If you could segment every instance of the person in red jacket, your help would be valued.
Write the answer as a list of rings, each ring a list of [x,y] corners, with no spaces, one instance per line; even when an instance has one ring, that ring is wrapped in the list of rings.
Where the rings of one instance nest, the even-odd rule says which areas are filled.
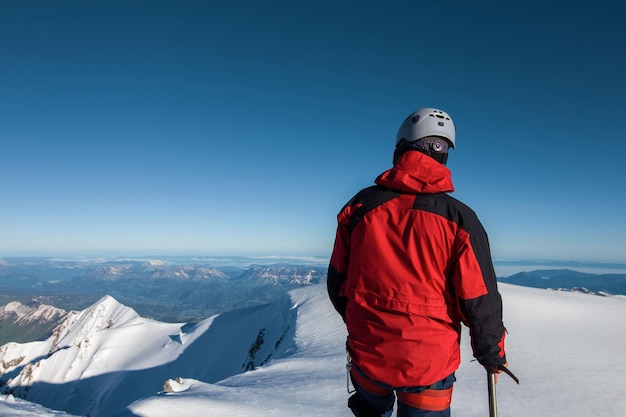
[[[375,185],[361,190],[339,211],[336,237],[328,271],[327,287],[330,300],[345,322],[348,331],[347,348],[350,360],[350,374],[356,393],[349,398],[348,405],[356,417],[390,416],[397,396],[398,417],[449,416],[455,372],[460,364],[460,348],[461,322],[469,327],[474,357],[491,373],[499,373],[506,360],[504,347],[505,329],[502,320],[502,301],[498,290],[487,234],[473,210],[448,194],[454,190],[449,169],[445,166],[449,147],[455,148],[456,125],[445,111],[424,107],[408,116],[398,131],[392,167],[376,178]]]

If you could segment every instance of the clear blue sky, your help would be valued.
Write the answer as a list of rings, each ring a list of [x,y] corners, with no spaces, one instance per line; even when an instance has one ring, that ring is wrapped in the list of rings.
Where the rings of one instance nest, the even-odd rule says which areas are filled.
[[[331,254],[337,212],[356,191],[372,184],[375,177],[390,166],[396,131],[407,114],[420,107],[439,107],[450,113],[457,124],[457,148],[451,152],[449,163],[456,189],[454,196],[474,208],[489,234],[495,259],[545,259],[626,262],[626,128],[624,122],[626,107],[626,5],[617,1],[525,2],[355,1],[60,1],[3,1],[0,10],[0,256],[23,254]]]

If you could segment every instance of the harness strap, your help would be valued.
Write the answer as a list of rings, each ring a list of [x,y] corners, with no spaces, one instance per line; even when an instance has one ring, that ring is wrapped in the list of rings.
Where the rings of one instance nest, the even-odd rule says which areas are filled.
[[[411,392],[396,390],[396,394],[399,401],[411,407],[428,411],[444,411],[450,407],[453,393],[453,386],[447,389],[438,389],[428,388],[420,392]],[[391,394],[394,390],[392,387],[386,387],[377,382],[370,379],[359,371],[353,364],[349,372],[354,380],[360,387],[374,395],[383,396]]]
[[[381,396],[388,395],[394,391],[390,388],[392,387],[387,388],[363,375],[358,368],[357,369],[353,363],[351,370],[351,375],[355,382],[361,387],[367,391],[375,395]]]
[[[453,387],[444,390],[426,389],[420,393],[414,392],[405,392],[399,391],[397,392],[398,400],[414,408],[430,411],[444,411],[450,407],[452,397]]]

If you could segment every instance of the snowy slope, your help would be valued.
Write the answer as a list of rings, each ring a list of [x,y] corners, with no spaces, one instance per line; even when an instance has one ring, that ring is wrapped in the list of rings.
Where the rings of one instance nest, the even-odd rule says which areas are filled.
[[[593,415],[620,417],[626,408],[626,398],[621,394],[626,382],[626,369],[621,365],[626,326],[623,320],[626,312],[626,297],[600,297],[591,295],[540,290],[503,284],[501,288],[505,304],[505,320],[510,332],[508,339],[508,356],[511,369],[522,379],[519,387],[510,379],[504,376],[498,385],[499,415],[510,417],[586,417]],[[131,408],[136,415],[155,417],[166,416],[174,410],[181,410],[184,416],[204,416],[210,410],[211,415],[226,417],[300,416],[305,417],[352,415],[345,406],[347,399],[344,365],[342,324],[328,313],[331,309],[320,290],[313,288],[295,292],[306,300],[301,306],[298,333],[310,348],[301,349],[295,357],[278,361],[265,368],[229,378],[216,384],[183,379],[179,393],[164,394],[135,403]],[[457,374],[452,410],[454,416],[483,417],[488,415],[485,372],[472,358],[466,331],[463,343],[463,363]]]
[[[91,318],[99,317],[99,330],[88,334],[89,348],[78,361],[81,349],[77,330],[66,331],[59,346],[71,343],[49,357],[39,356],[51,342],[11,346],[10,351],[39,359],[32,373],[35,383],[27,393],[27,398],[56,409],[63,409],[75,414],[135,416],[153,417],[179,415],[183,416],[254,417],[277,416],[352,416],[345,405],[347,400],[344,350],[345,329],[326,298],[324,283],[292,291],[289,299],[272,305],[238,311],[210,318],[194,326],[153,322],[137,317],[111,299],[103,298],[108,314],[80,313]],[[522,379],[519,386],[504,376],[498,385],[499,415],[510,417],[586,417],[590,415],[622,417],[626,401],[621,391],[626,384],[626,371],[621,354],[626,336],[626,297],[602,297],[585,294],[559,292],[500,284],[505,306],[505,323],[510,331],[507,348],[510,367]],[[482,417],[488,415],[485,372],[471,357],[466,333],[463,342],[463,362],[458,372],[452,408],[454,417]],[[0,416],[46,414],[9,414],[8,405],[0,394]],[[251,361],[256,365],[265,364],[252,371],[243,372]],[[127,410],[113,406],[132,403]],[[6,362],[7,354],[0,353],[0,359]],[[13,401],[10,411],[21,405]],[[109,328],[109,317],[115,319]]]
[[[63,410],[78,415],[109,416],[121,411],[133,400],[155,394],[162,390],[166,380],[181,375],[209,382],[213,382],[254,367],[274,356],[280,357],[294,348],[294,338],[296,310],[291,310],[291,302],[288,297],[274,304],[235,311],[212,317],[194,325],[163,323],[141,318],[132,310],[107,296],[91,307],[66,319],[52,337],[45,341],[22,344],[11,343],[0,347],[0,369],[3,373],[1,390],[54,409]]]
[[[5,417],[30,417],[34,416],[43,417],[66,417],[71,415],[61,411],[51,410],[34,403],[25,401],[14,397],[11,395],[0,395],[0,416]]]

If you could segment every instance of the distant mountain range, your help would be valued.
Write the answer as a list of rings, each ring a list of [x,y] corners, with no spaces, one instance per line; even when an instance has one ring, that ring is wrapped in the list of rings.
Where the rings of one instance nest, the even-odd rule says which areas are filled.
[[[140,316],[170,323],[197,322],[215,314],[274,302],[292,289],[318,283],[326,279],[327,267],[320,262],[304,265],[285,262],[266,264],[244,264],[244,259],[197,259],[193,258],[157,259],[67,260],[42,258],[0,258],[0,345],[9,342],[24,342],[46,339],[67,312],[84,310],[107,294],[136,311]],[[568,269],[525,271],[508,277],[499,278],[500,282],[539,288],[587,292],[595,294],[626,294],[626,274],[589,274]],[[54,308],[57,313],[42,313]]]
[[[626,274],[593,274],[580,272],[568,269],[561,269],[557,270],[536,270],[529,272],[521,272],[505,278],[499,278],[500,282],[536,288],[560,290],[586,292],[601,295],[626,295]]]
[[[260,265],[255,264],[244,267],[229,265],[213,266],[205,263],[183,264],[154,259],[97,261],[93,260],[68,261],[39,258],[0,259],[0,306],[17,301],[26,306],[50,305],[67,311],[84,309],[105,295],[109,295],[137,311],[141,316],[167,322],[196,322],[217,313],[274,302],[291,289],[318,283],[326,277],[326,266],[312,265],[295,265],[284,263]],[[22,322],[16,321],[10,315],[0,316],[0,345],[9,341],[22,342],[41,339],[49,336],[54,320],[48,324],[26,325]]]

